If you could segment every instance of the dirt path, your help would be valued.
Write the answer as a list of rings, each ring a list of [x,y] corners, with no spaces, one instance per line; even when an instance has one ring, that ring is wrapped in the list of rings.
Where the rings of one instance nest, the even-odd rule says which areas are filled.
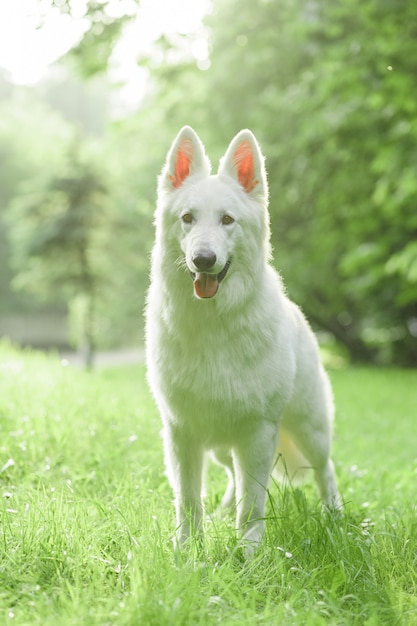
[[[136,364],[143,364],[145,360],[144,348],[134,348],[130,349],[126,348],[112,351],[105,351],[97,352],[94,359],[94,364],[97,366],[112,366]],[[59,354],[61,361],[67,361],[68,365],[80,367],[84,365],[82,354],[75,352],[63,352]]]

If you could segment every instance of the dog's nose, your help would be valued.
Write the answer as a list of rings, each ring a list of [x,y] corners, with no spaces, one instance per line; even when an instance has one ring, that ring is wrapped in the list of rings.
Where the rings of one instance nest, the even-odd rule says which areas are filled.
[[[192,257],[192,261],[197,270],[205,271],[210,270],[215,264],[217,259],[216,254],[210,251],[200,251]]]

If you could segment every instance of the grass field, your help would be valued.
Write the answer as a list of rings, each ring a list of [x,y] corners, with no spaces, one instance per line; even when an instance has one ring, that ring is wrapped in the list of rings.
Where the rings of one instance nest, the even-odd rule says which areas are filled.
[[[417,371],[346,369],[331,371],[337,406],[334,458],[347,511],[343,518],[323,518],[312,482],[294,490],[271,485],[265,541],[255,558],[245,564],[237,547],[232,522],[207,518],[205,550],[186,555],[174,555],[171,543],[174,521],[171,493],[164,475],[159,417],[145,385],[143,366],[102,369],[91,374],[61,364],[57,358],[17,350],[0,344],[0,624],[84,626],[279,625],[417,625]],[[225,479],[216,467],[209,474],[208,514],[213,511],[222,494]]]

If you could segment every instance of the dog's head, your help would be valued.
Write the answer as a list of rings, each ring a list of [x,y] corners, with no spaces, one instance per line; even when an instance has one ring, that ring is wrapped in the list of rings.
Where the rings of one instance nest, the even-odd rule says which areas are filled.
[[[177,243],[176,261],[187,269],[193,280],[195,297],[202,299],[215,297],[221,282],[226,279],[237,286],[238,281],[244,281],[254,274],[258,263],[264,263],[270,257],[269,236],[269,218],[267,209],[268,191],[263,157],[254,135],[248,130],[243,130],[233,139],[220,163],[217,175],[210,175],[210,164],[201,141],[193,129],[185,125],[179,133],[172,145],[159,180],[156,225],[165,246]]]

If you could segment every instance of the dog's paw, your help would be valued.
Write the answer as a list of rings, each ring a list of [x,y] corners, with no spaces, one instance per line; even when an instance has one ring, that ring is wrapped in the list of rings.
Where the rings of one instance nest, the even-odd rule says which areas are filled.
[[[338,492],[336,492],[329,497],[324,501],[322,505],[323,511],[332,514],[339,515],[343,516],[344,512],[344,503],[340,496]]]
[[[263,524],[257,523],[246,530],[240,542],[243,552],[245,559],[248,560],[252,559],[255,555],[261,543],[263,535]]]

